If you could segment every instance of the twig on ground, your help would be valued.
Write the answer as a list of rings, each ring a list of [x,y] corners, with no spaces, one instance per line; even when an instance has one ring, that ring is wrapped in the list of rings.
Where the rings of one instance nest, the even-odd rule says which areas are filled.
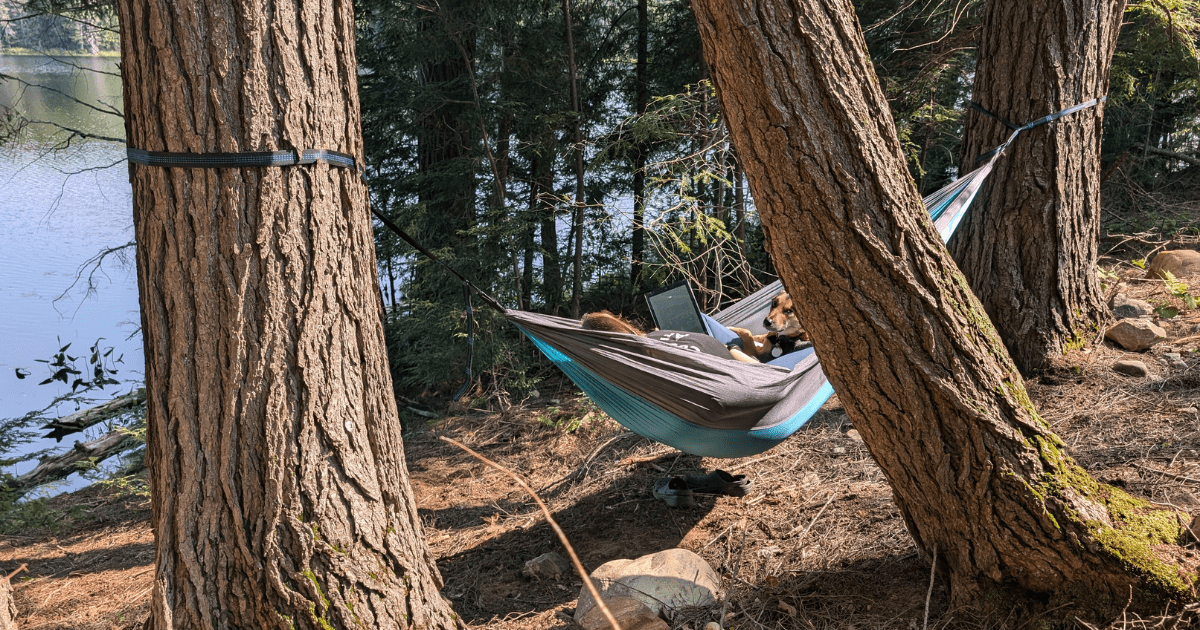
[[[524,490],[530,495],[539,507],[567,552],[575,569],[580,576],[585,586],[613,630],[623,630],[603,601],[583,566],[571,544],[545,504],[537,494],[526,482],[513,472],[483,456],[455,440],[444,436],[439,436],[440,440],[447,442],[461,449],[487,465],[509,476]]]
[[[928,624],[930,605],[936,574],[936,564],[938,556],[938,548],[935,543],[933,551],[933,557],[931,565],[929,585],[925,602],[923,630],[928,630]]]
[[[592,462],[598,457],[601,452],[611,445],[624,438],[637,435],[631,432],[627,431],[615,436],[606,441],[592,451],[584,460],[584,461],[571,472],[559,479],[543,487],[540,491],[543,492],[549,491],[561,485],[575,480],[583,476]]]
[[[15,570],[9,574],[3,580],[11,582],[11,579],[20,573],[27,570],[27,564],[23,563]]]
[[[1135,462],[1131,462],[1131,465],[1136,468],[1162,475],[1179,481],[1183,481],[1195,483],[1200,483],[1200,479],[1193,478],[1164,471],[1148,466],[1143,465]]]
[[[741,463],[728,469],[727,472],[731,473],[750,465],[778,457],[787,454],[786,452],[782,452],[771,455],[754,459],[746,462]]]
[[[799,538],[802,539],[812,527],[832,501],[837,497],[837,493],[835,491],[825,503],[818,512],[800,534]],[[790,536],[802,528],[798,525],[784,537]]]

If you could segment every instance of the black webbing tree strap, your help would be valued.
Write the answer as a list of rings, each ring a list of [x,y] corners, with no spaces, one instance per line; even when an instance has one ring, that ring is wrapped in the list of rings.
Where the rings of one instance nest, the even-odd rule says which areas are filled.
[[[312,149],[280,151],[222,153],[201,153],[155,152],[131,148],[127,148],[127,157],[130,162],[142,165],[190,168],[278,167],[311,164],[319,162],[324,162],[333,166],[357,170],[357,163],[354,156],[325,149]]]
[[[1107,100],[1107,95],[1073,106],[1035,120],[1019,127],[1013,125],[985,109],[976,103],[972,102],[969,107],[989,116],[1008,127],[1012,132],[1008,139],[1001,145],[983,154],[976,159],[976,163],[984,161],[1007,148],[1020,133],[1035,127],[1052,122],[1072,113],[1095,106]]]
[[[312,149],[283,151],[216,153],[155,152],[127,147],[127,160],[132,163],[148,166],[187,168],[228,168],[297,166],[324,162],[334,167],[347,168],[361,172],[354,156],[326,149]],[[372,214],[407,243],[463,282],[466,309],[468,352],[466,368],[467,381],[454,396],[454,400],[461,399],[473,381],[474,321],[471,297],[472,290],[478,294],[485,303],[503,314],[506,310],[497,300],[481,290],[406,233],[393,222],[375,209],[371,208]]]

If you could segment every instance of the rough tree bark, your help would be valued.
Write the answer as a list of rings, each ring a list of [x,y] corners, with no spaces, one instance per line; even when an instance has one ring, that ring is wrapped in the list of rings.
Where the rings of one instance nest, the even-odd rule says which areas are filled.
[[[1042,367],[1068,344],[1089,337],[1109,316],[1096,272],[1100,223],[1100,151],[1103,105],[1067,115],[1056,123],[1025,131],[998,163],[952,240],[950,249],[1021,371],[1028,373]],[[1034,0],[1023,2],[989,0],[986,4],[972,100],[1007,123],[1018,126],[1107,93],[1111,63],[1126,0]],[[1004,142],[1011,132],[999,119],[968,109],[963,147],[963,171],[972,170],[979,156]]]
[[[768,234],[768,248],[811,336],[831,383],[893,489],[895,501],[919,547],[938,556],[955,604],[979,603],[984,595],[1010,586],[1073,598],[1078,606],[1123,606],[1132,591],[1138,604],[1148,607],[1157,598],[1191,598],[1190,572],[1159,559],[1153,545],[1169,549],[1182,532],[1174,514],[1097,483],[1074,463],[1027,398],[1021,377],[930,222],[905,164],[889,109],[874,74],[850,0],[693,0],[706,56],[715,77],[724,114]]]
[[[156,560],[149,629],[463,627],[439,593],[440,577],[424,541],[408,481],[385,353],[374,251],[365,187],[355,171],[318,164],[291,168],[189,169],[131,165],[147,384],[147,464],[150,469]],[[198,153],[329,148],[362,158],[352,4],[349,0],[199,0],[182,4],[156,0],[119,1],[127,143],[148,150]]]

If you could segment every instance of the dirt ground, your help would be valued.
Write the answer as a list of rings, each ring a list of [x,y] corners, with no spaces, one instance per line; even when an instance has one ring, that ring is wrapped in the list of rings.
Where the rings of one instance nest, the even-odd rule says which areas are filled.
[[[834,397],[805,429],[777,448],[750,459],[720,460],[690,456],[627,433],[564,383],[543,385],[539,397],[493,411],[467,410],[405,437],[411,481],[427,536],[445,582],[444,593],[471,627],[522,630],[576,627],[570,619],[581,584],[579,577],[538,581],[521,575],[524,562],[548,551],[563,551],[535,504],[508,479],[436,437],[449,435],[522,476],[542,496],[590,571],[606,561],[680,547],[700,553],[722,576],[729,595],[723,604],[726,629],[798,628],[1017,628],[1066,627],[1078,623],[1046,611],[949,609],[943,585],[930,577],[930,563],[914,546],[893,503],[890,489]],[[1032,398],[1076,459],[1098,478],[1157,503],[1200,514],[1200,312],[1191,311],[1161,322],[1170,340],[1136,356],[1101,342],[1065,355],[1052,368],[1027,382]],[[124,629],[138,627],[147,610],[153,554],[146,499],[94,488],[50,502],[67,516],[58,529],[0,538],[0,572],[28,564],[28,572],[13,578],[20,629]],[[755,490],[745,498],[701,496],[695,509],[675,509],[653,499],[651,487],[661,477],[717,468],[751,477]],[[1179,303],[1160,282],[1139,280],[1140,270],[1124,266],[1125,294],[1157,304]],[[1113,627],[1167,627],[1196,620],[1185,611],[1167,609],[1156,619],[1125,617],[1111,622]],[[1138,379],[1113,372],[1110,366],[1122,357],[1144,361],[1150,376]],[[699,630],[722,611],[701,611],[676,619],[673,627]],[[1163,355],[1180,352],[1183,367]]]

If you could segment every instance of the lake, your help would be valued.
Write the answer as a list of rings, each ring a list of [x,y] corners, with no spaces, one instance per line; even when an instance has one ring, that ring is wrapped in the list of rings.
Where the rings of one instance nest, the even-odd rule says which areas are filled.
[[[132,248],[127,248],[127,263],[111,257],[91,275],[94,291],[76,277],[100,251],[133,242],[131,193],[123,143],[72,138],[70,133],[46,124],[33,124],[25,128],[15,141],[0,145],[0,307],[0,418],[15,417],[48,404],[64,389],[38,383],[50,375],[46,366],[34,360],[47,358],[67,342],[81,355],[99,338],[125,360],[118,377],[141,378],[144,365],[140,337],[129,338],[139,327],[138,300]],[[0,55],[0,72],[26,83],[0,80],[0,105],[15,108],[29,119],[115,138],[124,138],[124,120],[105,111],[122,109],[121,86],[116,58],[62,58]],[[27,463],[6,472],[21,474],[35,465]],[[19,367],[33,374],[19,381],[14,373]],[[72,406],[55,411],[64,416],[76,410]],[[77,435],[63,440],[68,446]]]

